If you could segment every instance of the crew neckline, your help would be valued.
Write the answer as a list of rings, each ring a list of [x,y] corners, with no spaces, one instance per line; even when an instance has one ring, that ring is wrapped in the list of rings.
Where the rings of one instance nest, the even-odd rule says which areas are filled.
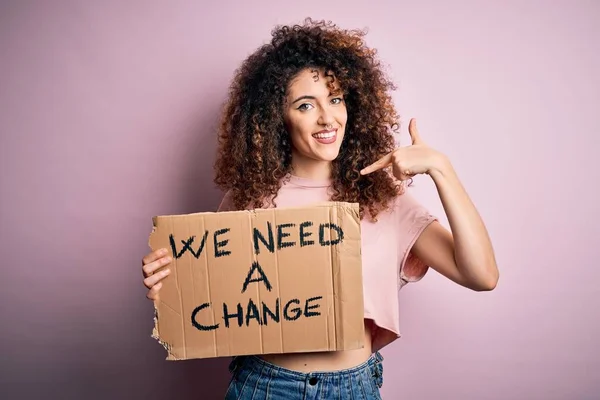
[[[288,173],[286,181],[290,184],[295,186],[311,188],[324,187],[329,187],[332,183],[332,179],[323,179],[319,180],[308,178],[299,177]]]

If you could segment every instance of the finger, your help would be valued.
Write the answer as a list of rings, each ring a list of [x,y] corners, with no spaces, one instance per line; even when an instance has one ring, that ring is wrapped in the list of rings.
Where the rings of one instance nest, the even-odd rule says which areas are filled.
[[[167,254],[167,249],[165,248],[160,248],[162,249],[157,249],[157,250],[150,253],[143,257],[142,262],[143,265],[148,264]]]
[[[423,143],[417,128],[416,122],[416,118],[412,118],[409,123],[409,132],[411,139],[413,145]]]
[[[144,279],[143,284],[149,289],[150,289],[155,285],[168,276],[171,272],[171,270],[167,268],[163,270]]]
[[[158,300],[159,298],[159,290],[160,290],[162,286],[162,282],[159,282],[159,283],[153,286],[147,293],[146,297],[151,300]]]
[[[365,175],[371,173],[375,171],[383,168],[387,166],[391,163],[392,159],[393,152],[389,153],[372,164],[366,167],[360,171],[361,175]]]
[[[167,265],[172,261],[172,257],[170,256],[166,256],[143,266],[142,268],[144,276],[144,277],[148,277],[152,275],[158,269]]]
[[[402,167],[396,163],[393,163],[393,174],[397,179],[401,181],[405,181],[413,177],[414,176],[409,169],[402,169]]]

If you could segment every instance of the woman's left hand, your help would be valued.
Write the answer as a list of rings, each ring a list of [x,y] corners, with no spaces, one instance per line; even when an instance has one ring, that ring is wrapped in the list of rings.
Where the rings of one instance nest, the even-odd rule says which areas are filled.
[[[389,153],[370,165],[361,170],[361,175],[365,175],[386,167],[392,165],[393,176],[402,181],[407,180],[418,174],[429,174],[435,169],[439,169],[445,161],[445,157],[442,154],[428,146],[423,142],[418,132],[416,125],[416,121],[414,118],[409,121],[409,132],[412,142],[410,146],[400,147]]]

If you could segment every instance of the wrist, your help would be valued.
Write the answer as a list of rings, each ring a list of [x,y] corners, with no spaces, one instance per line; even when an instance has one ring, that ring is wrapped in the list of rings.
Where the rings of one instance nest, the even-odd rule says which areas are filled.
[[[448,157],[441,153],[437,153],[433,160],[432,164],[427,173],[434,179],[444,177],[446,177],[450,175],[454,172],[453,167]]]

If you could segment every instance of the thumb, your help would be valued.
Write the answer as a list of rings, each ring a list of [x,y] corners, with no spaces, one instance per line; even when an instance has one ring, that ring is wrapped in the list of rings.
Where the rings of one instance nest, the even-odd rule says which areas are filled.
[[[418,131],[417,126],[416,120],[415,118],[411,118],[408,129],[409,130],[409,134],[413,145],[420,144],[424,143],[423,142]]]

